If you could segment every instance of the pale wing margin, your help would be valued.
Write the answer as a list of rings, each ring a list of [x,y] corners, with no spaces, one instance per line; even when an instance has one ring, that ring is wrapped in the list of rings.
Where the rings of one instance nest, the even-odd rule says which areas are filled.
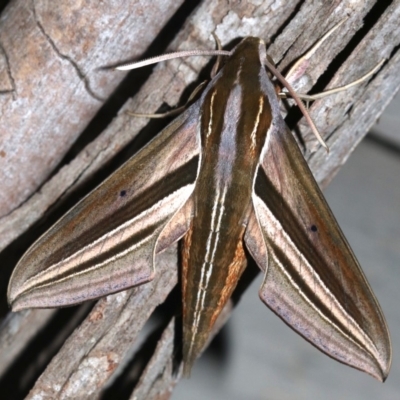
[[[11,278],[8,291],[8,299],[14,311],[26,308],[66,306],[119,291],[151,280],[154,274],[154,255],[160,233],[170,220],[185,203],[193,190],[196,177],[200,142],[197,130],[199,107],[198,101],[168,126],[152,141],[73,208],[40,238],[25,254],[18,264]],[[163,249],[184,233],[181,223],[175,228],[169,224],[167,232],[163,234]]]

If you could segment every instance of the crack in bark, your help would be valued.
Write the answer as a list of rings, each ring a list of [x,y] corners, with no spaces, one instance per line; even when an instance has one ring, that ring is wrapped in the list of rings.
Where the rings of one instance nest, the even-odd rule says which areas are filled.
[[[91,89],[89,81],[84,73],[80,69],[77,63],[70,57],[60,52],[52,39],[47,33],[38,18],[36,11],[35,5],[35,1],[32,0],[32,9],[34,17],[35,22],[39,29],[47,40],[57,55],[57,56],[66,61],[70,63],[75,70],[79,78],[83,83],[86,90],[91,97],[100,102],[104,102],[106,99],[98,95]]]
[[[5,94],[12,93],[13,100],[16,100],[16,95],[15,97],[16,91],[16,86],[14,78],[11,71],[11,68],[8,55],[4,47],[0,41],[0,50],[3,54],[6,62],[6,66],[7,74],[9,77],[11,84],[12,88],[13,89],[0,91],[0,94]]]

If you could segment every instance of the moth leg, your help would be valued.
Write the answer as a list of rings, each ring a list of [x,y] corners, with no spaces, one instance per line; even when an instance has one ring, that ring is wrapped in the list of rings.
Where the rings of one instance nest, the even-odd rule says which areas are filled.
[[[363,82],[367,80],[379,70],[387,59],[383,59],[373,68],[359,79],[353,81],[348,84],[327,90],[313,95],[303,94],[297,93],[298,97],[302,99],[303,101],[307,102],[314,101],[321,98],[346,90]],[[287,98],[292,96],[287,92],[281,91],[278,95],[281,98]]]
[[[192,101],[203,88],[207,83],[207,81],[203,81],[194,89],[185,105],[176,108],[167,112],[163,113],[152,114],[140,113],[134,113],[127,110],[127,114],[137,117],[149,118],[153,119],[164,118],[178,115],[185,110]],[[218,72],[221,62],[222,56],[223,55],[219,54],[210,74],[212,80]],[[220,41],[217,35],[213,32],[212,34],[215,40],[217,50],[220,51],[222,50],[222,46]]]
[[[309,65],[309,61],[312,56],[326,39],[334,32],[348,19],[346,17],[330,30],[320,39],[317,42],[310,50],[295,63],[289,71],[285,78],[275,66],[272,60],[267,56],[265,59],[264,63],[269,70],[283,86],[288,92],[278,93],[279,98],[291,96],[293,98],[300,109],[317,139],[324,148],[329,152],[329,149],[311,118],[307,110],[309,106],[303,103],[303,98],[295,90],[292,86],[299,78],[303,76],[305,71]],[[310,100],[306,99],[304,100],[308,101]]]
[[[138,113],[127,111],[127,114],[136,117],[156,119],[169,117],[178,115],[186,109],[196,97],[198,93],[202,90],[207,83],[207,81],[203,81],[194,89],[190,96],[185,105],[176,108],[167,112],[163,113],[150,114],[144,113]],[[218,53],[217,59],[212,69],[211,74],[211,79],[213,79],[217,73],[219,69],[221,63],[222,55]],[[218,37],[215,33],[211,33],[215,39],[217,51],[222,51],[222,46],[220,41]]]
[[[265,57],[264,64],[269,70],[277,79],[287,90],[290,95],[295,101],[317,139],[320,143],[326,150],[328,153],[329,149],[318,130],[308,112],[306,107],[303,102],[300,98],[295,90],[275,66],[269,61],[268,57]]]
[[[182,113],[189,106],[193,100],[197,95],[203,88],[207,83],[207,81],[203,81],[194,89],[190,96],[185,105],[176,108],[171,110],[164,113],[147,114],[145,113],[137,113],[129,111],[126,111],[127,114],[136,117],[155,119],[159,119],[178,115]]]
[[[320,39],[316,43],[308,52],[296,61],[285,76],[286,81],[291,85],[294,85],[304,74],[310,63],[310,59],[325,41],[348,19],[345,18],[332,28]],[[358,79],[348,84],[311,95],[299,93],[296,94],[301,100],[305,101],[308,109],[308,102],[314,101],[321,98],[346,90],[369,79],[374,74],[379,70],[385,61],[383,58],[377,65],[364,75]],[[281,98],[293,97],[286,91],[282,91],[277,94]]]

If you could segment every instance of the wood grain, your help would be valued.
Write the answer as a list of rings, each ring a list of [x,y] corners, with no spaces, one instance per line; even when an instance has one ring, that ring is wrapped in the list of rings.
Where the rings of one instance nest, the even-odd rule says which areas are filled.
[[[134,1],[109,0],[104,2],[88,1],[83,3],[77,0],[66,3],[57,3],[49,1],[13,1],[5,9],[0,20],[0,110],[0,178],[3,186],[0,195],[0,218],[8,227],[0,233],[2,244],[7,243],[29,226],[37,216],[25,202],[29,201],[54,171],[68,150],[122,80],[125,74],[110,72],[106,67],[124,60],[128,53],[131,58],[140,57],[183,1],[152,2],[150,6]],[[47,202],[43,203],[44,210],[63,193],[56,184],[45,196],[49,197]],[[74,182],[70,174],[63,185],[69,186]],[[6,223],[11,219],[11,227]]]

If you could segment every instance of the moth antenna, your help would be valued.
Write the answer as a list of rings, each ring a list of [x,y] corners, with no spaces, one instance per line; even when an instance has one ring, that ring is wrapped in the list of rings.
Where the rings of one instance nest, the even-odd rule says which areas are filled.
[[[299,60],[294,63],[288,72],[285,78],[287,81],[292,83],[297,80],[299,76],[303,75],[304,71],[308,67],[310,59],[325,41],[330,36],[348,19],[347,17],[343,19],[326,33],[326,34],[313,45],[311,49],[304,54]]]
[[[125,64],[115,67],[115,69],[120,70],[130,70],[139,68],[145,66],[168,60],[192,56],[230,56],[232,52],[223,50],[188,50],[184,51],[169,53],[154,57],[143,60],[136,62]]]
[[[381,67],[386,61],[386,59],[383,59],[373,68],[359,79],[353,81],[348,84],[330,89],[322,92],[311,95],[303,94],[298,94],[298,97],[307,102],[313,101],[322,98],[348,89],[365,81],[378,71]],[[282,92],[278,94],[282,99],[282,97],[286,98],[288,93]]]
[[[218,55],[217,58],[217,59],[212,69],[211,74],[211,80],[217,74],[221,60],[222,55]],[[220,41],[217,35],[213,32],[212,34],[215,40],[217,48],[218,51],[222,50],[222,46]]]
[[[287,90],[302,112],[314,134],[322,146],[329,152],[329,148],[323,139],[314,123],[307,110],[304,104],[296,92],[287,81],[283,76],[273,65],[266,58],[264,62],[267,67],[272,73],[282,84]]]

